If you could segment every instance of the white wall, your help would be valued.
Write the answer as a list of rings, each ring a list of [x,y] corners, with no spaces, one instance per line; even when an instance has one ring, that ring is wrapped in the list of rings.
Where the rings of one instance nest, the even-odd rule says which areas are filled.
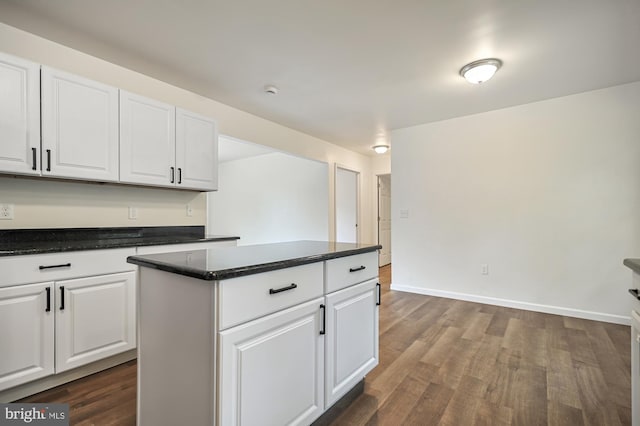
[[[0,221],[0,229],[87,227],[156,226],[168,226],[203,225],[206,217],[206,204],[203,194],[191,191],[184,191],[110,184],[85,183],[47,179],[0,177],[0,203],[14,203],[14,220]],[[128,218],[128,210],[129,206],[138,208],[138,217],[135,221]],[[187,216],[187,205],[192,207],[192,216]]]
[[[333,164],[339,163],[362,173],[363,178],[361,230],[363,243],[375,241],[375,223],[372,211],[374,204],[371,196],[374,177],[371,173],[371,158],[253,115],[99,58],[101,52],[93,52],[93,56],[7,25],[15,17],[0,3],[0,44],[0,51],[73,73],[184,108],[217,119],[221,134],[267,146],[302,157]],[[29,198],[28,202],[15,206],[28,217],[38,216],[40,224],[50,227],[66,226],[70,222],[90,222],[90,226],[105,226],[101,212],[102,192],[98,189],[82,196],[77,196],[65,185],[40,185],[37,180],[31,187],[34,191],[34,198]],[[159,212],[159,217],[165,217],[164,225],[181,224],[188,220],[190,224],[205,224],[206,195],[193,193],[194,219],[186,219],[183,214],[183,196],[171,194],[176,191],[166,190],[167,198],[171,205],[169,210],[179,212],[179,217],[170,212]],[[120,191],[145,203],[149,192],[129,186]],[[13,221],[1,221],[0,228],[12,228],[35,227],[28,223]],[[328,211],[333,212],[333,174],[328,174],[330,196]],[[35,196],[46,192],[50,194],[51,205],[38,202]],[[54,201],[58,198],[67,198],[76,209],[65,209],[63,205]],[[13,179],[0,177],[0,188],[13,184]],[[116,214],[123,218],[127,208],[124,203],[119,206]],[[329,235],[333,235],[334,230],[333,213],[329,217]],[[127,219],[123,219],[110,226],[131,226]],[[156,224],[140,218],[134,226]],[[36,26],[44,23],[33,21]],[[8,203],[12,200],[2,201]]]
[[[327,240],[329,230],[328,205],[329,201],[328,172],[327,164],[280,153],[273,153],[221,163],[219,171],[220,191],[208,195],[209,233],[241,236],[239,245],[298,240]]]
[[[393,288],[624,323],[628,320],[632,300],[626,290],[630,284],[631,272],[621,264],[624,257],[640,257],[640,82],[394,131],[392,160]],[[489,275],[481,275],[481,264],[489,264]],[[409,210],[409,218],[400,219],[400,210]]]

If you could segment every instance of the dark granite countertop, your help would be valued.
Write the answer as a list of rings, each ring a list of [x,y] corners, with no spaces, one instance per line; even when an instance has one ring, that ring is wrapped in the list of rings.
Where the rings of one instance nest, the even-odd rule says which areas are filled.
[[[232,240],[236,240],[240,237],[233,236],[205,235],[204,226],[159,226],[155,227],[74,228],[28,229],[0,230],[0,256],[26,255],[59,252],[145,246]]]
[[[631,269],[635,272],[640,274],[640,259],[635,259],[627,258],[629,259],[624,259],[623,264]]]
[[[224,247],[173,253],[133,256],[126,258],[129,263],[205,280],[221,280],[259,273],[317,262],[335,258],[376,251],[382,247],[378,245],[343,243],[316,241],[295,241],[289,242],[232,247]]]

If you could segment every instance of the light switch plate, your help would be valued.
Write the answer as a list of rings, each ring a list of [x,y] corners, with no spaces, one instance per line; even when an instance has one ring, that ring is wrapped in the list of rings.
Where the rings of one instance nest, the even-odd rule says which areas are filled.
[[[129,209],[129,213],[128,216],[130,220],[136,220],[138,217],[138,211],[137,207],[131,207],[130,205]]]

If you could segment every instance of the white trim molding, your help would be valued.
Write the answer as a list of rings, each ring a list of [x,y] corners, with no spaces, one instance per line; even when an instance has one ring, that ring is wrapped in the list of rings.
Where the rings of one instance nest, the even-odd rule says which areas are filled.
[[[605,322],[626,325],[631,325],[631,318],[626,316],[616,315],[557,306],[538,304],[513,300],[462,293],[410,286],[391,284],[390,289],[392,290],[432,296],[473,302],[506,307],[538,312]]]

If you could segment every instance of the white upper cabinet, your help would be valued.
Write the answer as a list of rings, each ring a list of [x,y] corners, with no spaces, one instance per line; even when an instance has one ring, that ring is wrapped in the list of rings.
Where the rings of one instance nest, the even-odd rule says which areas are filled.
[[[167,104],[121,90],[120,95],[120,182],[162,186],[174,186],[176,181],[175,158],[175,107]]]
[[[40,65],[8,55],[0,53],[0,172],[40,175],[40,132],[39,77]]]
[[[218,135],[217,124],[213,119],[107,85],[5,54],[0,52],[0,173],[20,174],[106,182],[115,182],[206,191],[217,190]]]
[[[43,66],[41,73],[42,143],[42,175],[99,181],[118,181],[118,89],[107,85]]]
[[[192,112],[176,108],[176,147],[177,185],[184,188],[213,191],[217,189],[218,135],[216,122],[210,118]]]
[[[138,95],[120,91],[120,182],[210,191],[217,189],[217,127],[214,120],[173,106]]]

